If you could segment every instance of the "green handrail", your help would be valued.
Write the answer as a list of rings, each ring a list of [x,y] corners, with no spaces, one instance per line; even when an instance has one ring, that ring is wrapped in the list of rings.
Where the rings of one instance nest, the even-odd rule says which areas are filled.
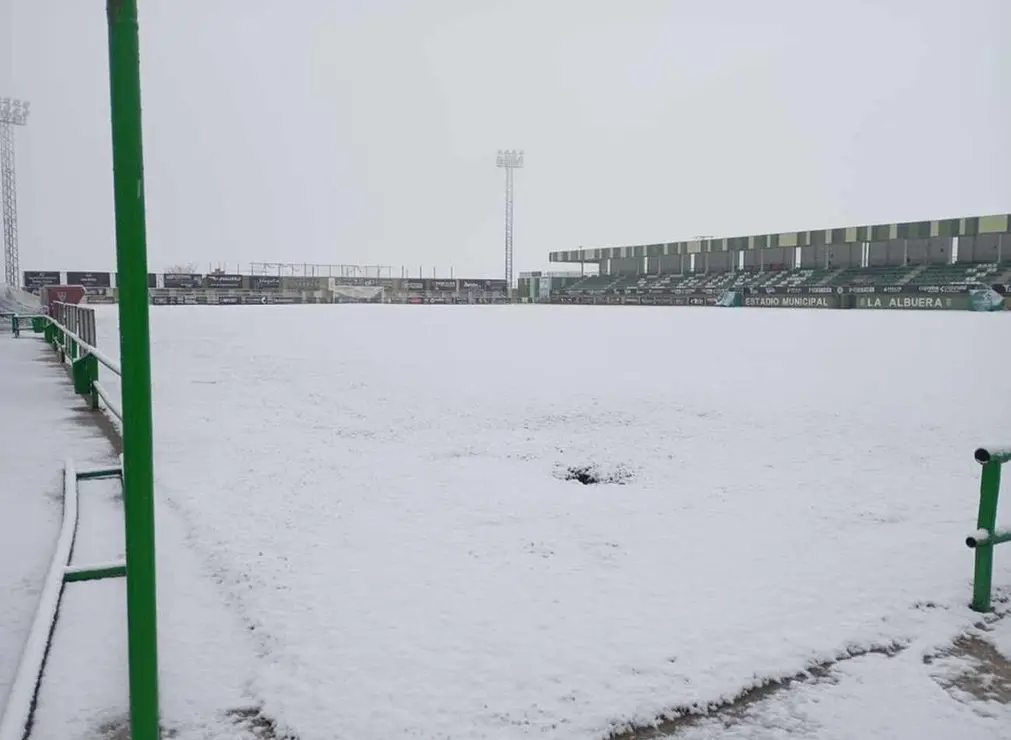
[[[34,333],[42,333],[49,318],[48,316],[37,314],[25,314],[12,313],[2,315],[10,318],[11,324],[12,334],[15,338],[19,338],[23,322],[27,320],[30,321],[31,329]]]
[[[6,703],[0,716],[0,740],[22,740],[30,734],[40,685],[52,643],[53,631],[60,609],[66,583],[124,577],[126,573],[126,562],[118,561],[80,565],[72,564],[73,548],[79,524],[79,481],[122,477],[122,467],[110,467],[79,471],[71,459],[64,464],[63,516],[48,573],[43,581],[34,617],[11,683]]]
[[[93,344],[94,338],[89,342],[54,317],[43,315],[31,317],[40,321],[40,326],[44,339],[58,352],[61,362],[70,361],[72,379],[74,384],[75,392],[87,398],[91,407],[97,409],[101,400],[109,411],[122,423],[123,413],[120,403],[115,400],[112,395],[99,381],[99,365],[103,366],[118,376],[122,376],[119,362],[107,356]],[[63,308],[77,311],[90,310],[85,306],[68,305]],[[13,317],[17,329],[17,319],[26,317]]]
[[[991,607],[992,573],[993,567],[993,547],[1003,542],[1011,541],[1011,530],[996,529],[996,521],[1002,465],[1011,460],[1011,447],[981,447],[975,451],[974,458],[982,466],[980,488],[980,498],[977,522],[977,530],[966,538],[966,545],[975,551],[973,590],[971,608],[978,612],[988,612]]]
[[[159,715],[153,455],[147,247],[143,162],[140,57],[137,0],[106,0],[106,14],[108,37],[110,106],[116,246],[119,298],[123,461],[130,710],[131,740],[159,740]],[[46,323],[46,341],[57,342],[53,321]],[[92,351],[76,361],[94,363],[100,358]],[[59,350],[66,353],[68,337],[65,333]],[[73,356],[77,352],[75,335],[69,349]],[[92,379],[90,384],[95,395],[101,387]],[[83,376],[92,371],[82,367]]]

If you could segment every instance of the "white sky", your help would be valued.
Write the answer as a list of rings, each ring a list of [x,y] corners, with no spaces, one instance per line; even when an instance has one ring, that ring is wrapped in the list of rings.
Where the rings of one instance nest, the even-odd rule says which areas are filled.
[[[622,0],[414,0],[140,0],[150,265],[153,272],[181,262],[243,264],[250,260],[392,265],[472,276],[502,276],[503,173],[494,166],[497,148],[525,148],[527,167],[516,176],[516,271],[548,267],[547,251],[585,246],[652,243],[704,234],[729,235],[1011,211],[1011,3],[1006,0]],[[0,0],[0,93],[32,100],[30,126],[17,132],[22,269],[114,270],[105,3],[101,0]]]

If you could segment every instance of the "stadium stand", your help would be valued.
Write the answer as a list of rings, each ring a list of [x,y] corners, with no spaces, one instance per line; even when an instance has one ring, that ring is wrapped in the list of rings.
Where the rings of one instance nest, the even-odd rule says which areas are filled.
[[[916,285],[931,285],[962,284],[994,281],[994,278],[1000,267],[995,263],[956,265],[929,265],[914,269],[913,273],[909,276],[905,284]]]
[[[574,293],[602,293],[609,289],[618,278],[612,275],[594,275],[586,278],[568,287],[566,291]]]
[[[944,285],[1011,282],[1011,262],[974,264],[940,264],[909,266],[855,267],[828,269],[799,269],[764,271],[743,271],[655,275],[593,276],[585,278],[563,290],[563,294],[648,293],[717,292],[747,288],[856,287]]]
[[[901,285],[912,270],[906,267],[887,266],[878,268],[865,268],[855,267],[845,268],[839,271],[825,284],[833,287],[842,286],[860,287],[869,286],[888,286]]]
[[[1011,296],[1011,276],[1011,215],[1006,213],[926,221],[886,223],[730,237],[698,237],[692,240],[559,251],[549,253],[550,262],[596,266],[595,275],[559,289],[558,294],[713,293],[738,289],[746,292],[783,290],[784,294],[824,294],[827,287],[842,295],[849,288],[861,288],[854,293],[870,293],[880,286],[892,295],[905,286],[912,294],[929,293],[929,287],[984,285]]]

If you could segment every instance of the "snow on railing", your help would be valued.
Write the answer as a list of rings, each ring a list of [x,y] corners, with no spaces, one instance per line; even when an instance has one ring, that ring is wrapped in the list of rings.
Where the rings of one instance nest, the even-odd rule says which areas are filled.
[[[996,520],[1002,465],[1011,460],[1011,446],[988,446],[978,448],[974,454],[974,459],[982,465],[980,489],[980,499],[976,530],[966,537],[966,545],[975,551],[972,609],[981,612],[989,611],[991,600],[993,560],[993,547],[998,544],[1011,541],[1011,530],[1005,528],[997,529]]]
[[[90,406],[95,409],[100,408],[100,401],[117,419],[122,420],[121,404],[108,389],[100,383],[98,366],[102,365],[117,376],[122,375],[119,363],[102,352],[96,346],[97,342],[94,309],[80,305],[55,302],[52,315],[38,315],[26,316],[15,314],[11,316],[12,330],[15,337],[19,337],[25,321],[29,321],[33,332],[42,333],[46,342],[53,346],[62,362],[69,362],[75,391],[89,399]]]
[[[37,695],[64,589],[64,584],[79,581],[124,577],[126,573],[125,561],[79,565],[72,565],[72,553],[79,520],[78,493],[78,481],[117,477],[122,479],[122,459],[118,467],[78,471],[72,460],[66,460],[64,467],[63,519],[54,552],[27,640],[21,654],[5,707],[0,720],[0,740],[21,740],[28,734],[37,699]]]
[[[102,562],[78,565],[72,562],[72,553],[78,522],[78,481],[117,477],[122,479],[122,457],[118,466],[79,471],[69,459],[64,467],[64,502],[63,521],[54,553],[27,641],[21,655],[6,705],[0,720],[0,740],[22,740],[30,728],[38,691],[65,584],[108,578],[126,577],[125,561]],[[13,313],[10,317],[14,338],[20,337],[22,330],[40,334],[58,353],[61,363],[69,362],[75,390],[88,398],[93,408],[98,408],[99,398],[112,414],[121,420],[120,403],[98,382],[98,365],[121,377],[120,364],[97,349],[94,310],[89,307],[55,302],[51,315]]]

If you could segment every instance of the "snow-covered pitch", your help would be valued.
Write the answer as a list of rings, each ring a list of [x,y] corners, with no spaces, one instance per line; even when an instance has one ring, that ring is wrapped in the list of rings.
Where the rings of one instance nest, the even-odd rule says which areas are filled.
[[[1011,441],[1010,344],[992,339],[1011,330],[1004,315],[641,308],[300,306],[292,307],[166,307],[152,310],[157,483],[160,512],[175,512],[187,523],[187,539],[243,630],[252,658],[237,656],[231,639],[212,662],[243,672],[248,701],[302,740],[417,738],[592,738],[680,707],[724,700],[768,678],[786,676],[856,648],[897,644],[925,655],[968,628],[972,557],[962,540],[975,526],[979,469],[971,454],[981,441]],[[102,307],[98,344],[115,351],[116,309]],[[996,586],[1011,585],[1011,552],[997,552]],[[602,482],[589,485],[566,479],[569,469],[589,469]],[[189,688],[163,681],[168,703]]]

